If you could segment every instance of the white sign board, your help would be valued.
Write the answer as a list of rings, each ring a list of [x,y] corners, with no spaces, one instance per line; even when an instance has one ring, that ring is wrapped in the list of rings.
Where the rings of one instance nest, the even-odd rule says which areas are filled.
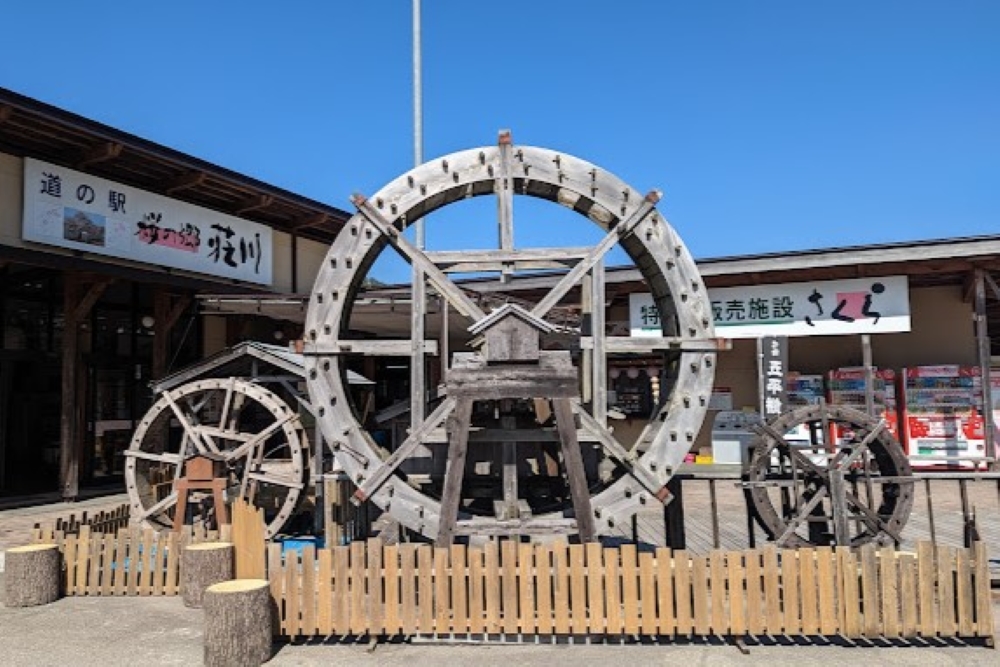
[[[267,226],[213,211],[62,167],[28,158],[24,159],[24,209],[22,235],[25,240],[103,255],[266,285],[272,284],[272,230]]]
[[[800,336],[889,333],[911,331],[907,276],[885,277],[709,289],[709,294],[717,336],[725,338],[758,338],[764,336]],[[650,294],[630,294],[630,330],[632,336],[662,336],[659,315]]]

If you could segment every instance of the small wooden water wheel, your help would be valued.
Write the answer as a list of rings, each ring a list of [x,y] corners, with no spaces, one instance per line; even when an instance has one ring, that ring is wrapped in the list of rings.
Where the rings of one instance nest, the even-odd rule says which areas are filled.
[[[897,545],[913,504],[912,472],[904,452],[884,421],[848,407],[820,404],[797,408],[760,427],[754,441],[752,458],[744,473],[745,485],[756,521],[779,547],[834,545],[855,547],[870,542]]]
[[[213,378],[190,382],[163,393],[139,423],[126,456],[125,475],[133,519],[157,529],[171,529],[179,497],[176,486],[183,473],[185,461],[200,453],[223,461],[227,495],[228,503],[239,497],[264,510],[267,537],[274,536],[292,515],[306,485],[307,468],[303,448],[304,437],[297,414],[277,395],[261,385],[235,378]],[[188,500],[192,507],[203,507],[204,518],[213,511],[210,490],[199,505],[198,499]]]

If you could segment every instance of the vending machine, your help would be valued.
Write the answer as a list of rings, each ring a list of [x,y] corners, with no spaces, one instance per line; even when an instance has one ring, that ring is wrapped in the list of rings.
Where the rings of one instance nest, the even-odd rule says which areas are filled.
[[[850,367],[829,371],[827,380],[827,399],[830,404],[847,406],[866,412],[867,374],[864,367]],[[871,372],[874,384],[873,393],[875,412],[874,416],[885,420],[890,431],[896,439],[900,439],[900,424],[898,410],[896,373],[891,369],[875,369]],[[835,442],[839,442],[845,434],[838,431],[834,435]]]
[[[904,368],[903,406],[905,442],[914,467],[932,466],[967,467],[973,464],[967,459],[984,457],[985,445],[981,371],[979,367],[951,365]]]
[[[793,409],[801,406],[818,404],[825,397],[824,376],[817,374],[802,374],[795,372],[789,372],[786,377],[786,393],[788,408]]]

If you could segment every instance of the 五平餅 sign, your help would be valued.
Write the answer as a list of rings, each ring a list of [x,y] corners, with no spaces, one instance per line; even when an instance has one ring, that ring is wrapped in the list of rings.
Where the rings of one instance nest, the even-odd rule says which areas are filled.
[[[226,278],[268,285],[272,284],[272,230],[265,225],[223,214],[166,197],[30,158],[24,158],[24,207],[22,235],[25,240],[76,250]]]
[[[910,314],[907,277],[903,276],[884,277],[830,281],[818,281],[710,289],[708,293],[717,337],[729,338],[758,338],[764,336],[797,336],[888,333],[910,331]],[[630,328],[632,336],[662,336],[659,314],[650,294],[630,294]]]

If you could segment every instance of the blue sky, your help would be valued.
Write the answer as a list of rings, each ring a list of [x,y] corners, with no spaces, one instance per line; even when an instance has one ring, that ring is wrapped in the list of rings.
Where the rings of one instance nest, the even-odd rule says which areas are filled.
[[[512,128],[516,142],[560,149],[602,166],[642,191],[660,187],[666,196],[659,206],[697,258],[921,239],[1000,233],[1000,1],[678,1],[510,0],[500,3],[453,0],[423,0],[424,158],[495,142],[497,129]],[[1,86],[347,210],[352,191],[372,192],[412,166],[411,0],[142,2],[49,0],[5,3],[0,51]],[[428,222],[428,245],[453,248],[486,246],[495,239],[492,202]],[[569,221],[530,207],[516,220],[519,245],[581,245],[597,238],[582,219]],[[385,264],[383,279],[402,279],[399,268]]]

